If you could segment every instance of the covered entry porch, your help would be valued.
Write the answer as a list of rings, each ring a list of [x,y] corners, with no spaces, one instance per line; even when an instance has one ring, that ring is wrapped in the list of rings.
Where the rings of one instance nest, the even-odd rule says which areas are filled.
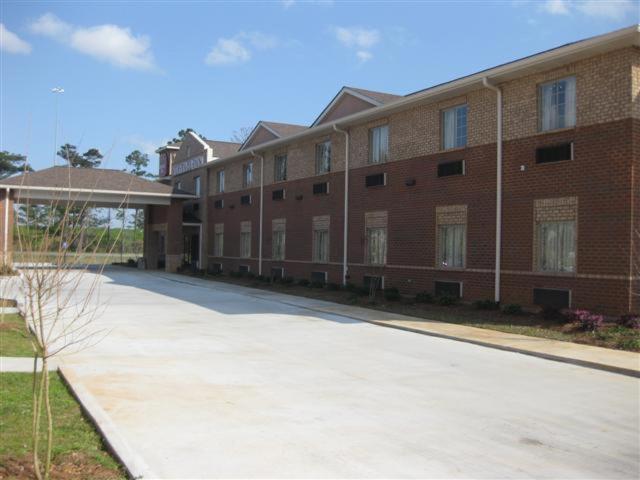
[[[14,258],[14,235],[15,205],[23,205],[31,207],[41,205],[53,206],[57,208],[115,208],[138,209],[144,212],[144,228],[143,255],[147,268],[160,268],[173,272],[182,264],[183,248],[182,217],[182,202],[195,197],[184,191],[177,192],[169,185],[145,179],[119,170],[103,169],[75,168],[59,166],[0,180],[0,241],[2,245],[2,255],[0,262],[4,265],[12,266]],[[152,220],[164,217],[164,222],[159,223]]]

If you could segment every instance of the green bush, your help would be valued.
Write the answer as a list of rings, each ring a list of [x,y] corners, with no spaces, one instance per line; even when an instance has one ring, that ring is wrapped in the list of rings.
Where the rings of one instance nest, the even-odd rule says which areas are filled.
[[[418,303],[423,303],[428,304],[433,303],[433,295],[425,291],[421,292],[420,292],[415,295],[415,302]]]
[[[319,281],[314,281],[310,282],[310,287],[313,288],[324,288],[325,284],[325,282]]]
[[[345,286],[345,290],[351,292],[357,292],[358,288],[356,285],[350,282],[347,282]]]
[[[310,285],[310,281],[308,279],[304,278],[303,278],[299,280],[298,281],[298,285],[301,286],[306,287]]]
[[[546,320],[559,321],[572,321],[571,319],[567,319],[562,313],[560,309],[554,307],[546,306],[542,308],[541,313],[542,317]]]
[[[280,280],[282,284],[289,285],[293,284],[295,281],[295,279],[293,277],[289,276],[285,276]]]
[[[398,289],[395,287],[384,288],[384,296],[385,300],[390,301],[397,301],[401,299],[401,296]]]
[[[330,282],[326,284],[327,291],[328,290],[332,291],[336,291],[340,290],[340,285],[336,283]]]
[[[478,300],[474,302],[474,306],[476,309],[483,310],[495,310],[499,308],[499,304],[496,302],[490,299],[486,299],[484,300]]]
[[[502,310],[504,314],[513,315],[519,315],[523,314],[523,310],[521,306],[518,304],[508,304],[504,306],[503,310]]]
[[[457,304],[459,300],[458,297],[447,295],[444,295],[437,297],[437,302],[439,305],[446,306],[451,306]]]
[[[250,271],[246,273],[246,277],[250,279],[255,279],[256,277],[255,273],[254,273]]]
[[[360,296],[369,296],[370,294],[370,290],[368,287],[362,286],[358,286],[353,292]]]

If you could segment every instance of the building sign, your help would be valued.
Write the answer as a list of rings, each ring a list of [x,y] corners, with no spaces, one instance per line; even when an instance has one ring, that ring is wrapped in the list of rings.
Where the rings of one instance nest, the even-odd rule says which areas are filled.
[[[198,156],[192,157],[185,161],[177,164],[173,164],[173,170],[172,175],[178,175],[197,168],[205,164],[205,155],[200,155]]]

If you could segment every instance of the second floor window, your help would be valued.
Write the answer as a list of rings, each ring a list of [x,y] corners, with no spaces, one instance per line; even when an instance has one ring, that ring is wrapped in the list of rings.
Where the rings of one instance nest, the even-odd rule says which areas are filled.
[[[323,142],[316,145],[316,174],[322,174],[330,172],[331,168],[331,142],[328,140]]]
[[[287,179],[287,155],[276,155],[274,158],[274,177],[275,181],[283,181]]]
[[[539,130],[544,131],[576,126],[576,94],[575,77],[569,77],[563,79],[551,82],[545,83],[539,86]]]
[[[247,163],[243,168],[243,187],[250,187],[253,183],[253,163]]]
[[[467,143],[467,105],[460,105],[443,111],[442,116],[442,141],[443,149],[447,149],[465,147]]]
[[[225,179],[224,170],[221,170],[217,172],[217,193],[223,193],[225,190]]]
[[[389,130],[388,125],[383,125],[370,129],[369,134],[369,163],[375,164],[378,163],[384,163],[388,161],[389,155]]]
[[[198,197],[200,197],[201,193],[201,178],[200,176],[196,176],[194,179],[194,194]]]

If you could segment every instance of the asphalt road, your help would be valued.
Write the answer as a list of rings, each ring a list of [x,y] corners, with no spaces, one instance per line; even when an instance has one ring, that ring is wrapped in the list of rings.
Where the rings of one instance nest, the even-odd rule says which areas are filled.
[[[110,431],[129,448],[148,476],[167,478],[261,477],[349,478],[638,478],[640,474],[640,383],[638,379],[459,342],[385,328],[334,315],[321,314],[293,304],[284,296],[224,284],[120,268],[107,271],[99,295],[106,308],[92,327],[110,332],[98,344],[64,359],[75,384],[108,419]]]

